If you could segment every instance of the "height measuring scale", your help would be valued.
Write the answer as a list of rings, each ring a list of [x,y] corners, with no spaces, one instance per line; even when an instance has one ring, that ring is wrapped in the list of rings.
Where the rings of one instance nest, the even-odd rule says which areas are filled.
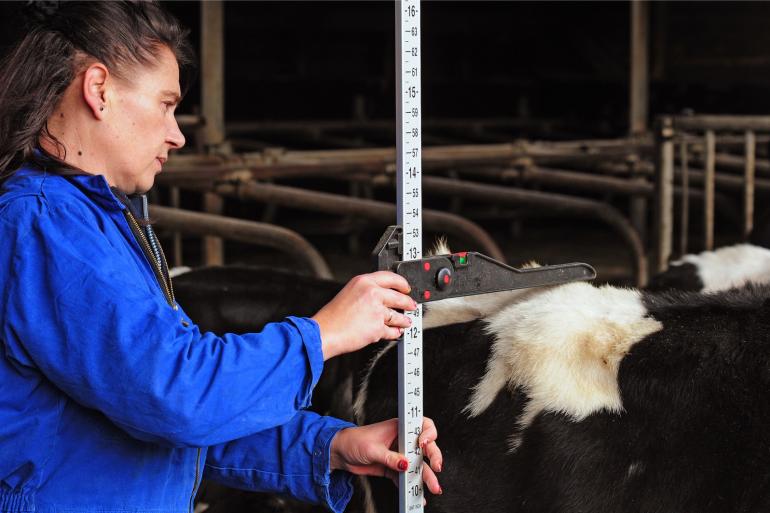
[[[423,357],[422,303],[450,298],[510,290],[556,285],[578,280],[591,280],[597,275],[589,264],[574,263],[518,269],[476,252],[466,252],[422,258],[421,129],[420,0],[396,0],[397,126],[397,224],[387,228],[373,252],[375,267],[393,271],[404,277],[411,286],[410,296],[418,303],[415,311],[405,313],[413,321],[398,343],[398,410],[399,426],[398,451],[406,455],[409,464],[406,472],[399,473],[399,513],[421,513],[423,509],[422,454],[417,442],[423,423]]]
[[[395,5],[396,23],[396,37],[397,105],[396,112],[397,144],[397,223],[402,229],[402,241],[401,254],[404,261],[422,259],[421,157],[421,103],[420,0],[397,0]],[[403,340],[398,342],[398,390],[399,452],[405,454],[409,462],[408,470],[399,474],[399,513],[423,511],[422,455],[417,442],[423,423],[422,378],[422,305],[418,304],[417,309],[407,313],[412,322],[411,326],[404,330]]]

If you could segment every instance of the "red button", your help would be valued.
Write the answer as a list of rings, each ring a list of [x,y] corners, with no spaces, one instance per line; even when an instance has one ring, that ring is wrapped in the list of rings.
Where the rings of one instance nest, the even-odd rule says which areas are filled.
[[[447,274],[448,275],[444,275],[443,280],[445,284],[449,284],[450,280],[450,276]]]
[[[431,295],[429,291],[425,290],[423,295],[425,300],[429,300]]]
[[[428,262],[424,262],[423,266],[425,271],[429,271],[431,267],[430,263]]]

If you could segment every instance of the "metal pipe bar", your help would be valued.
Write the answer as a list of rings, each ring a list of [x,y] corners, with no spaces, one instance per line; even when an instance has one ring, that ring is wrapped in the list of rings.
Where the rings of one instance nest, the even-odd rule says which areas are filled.
[[[747,240],[753,228],[755,192],[756,136],[754,132],[749,130],[745,135],[746,139],[745,144],[745,158],[743,216],[743,234],[744,240]]]
[[[499,179],[505,184],[511,183],[515,186],[531,184],[544,185],[554,185],[572,187],[578,190],[587,190],[615,194],[623,194],[645,198],[655,198],[655,185],[646,181],[624,180],[618,179],[608,180],[606,184],[602,181],[586,180],[572,181],[572,174],[584,175],[586,173],[575,173],[571,171],[557,170],[551,168],[503,169],[486,168],[474,170],[473,176],[480,176],[488,178]],[[370,175],[364,173],[333,177],[340,180],[353,180],[369,183],[374,185],[391,187],[394,182],[390,176],[380,175]],[[722,209],[726,209],[731,200],[728,196],[716,192],[714,195],[716,204]],[[688,188],[687,193],[690,199],[703,200],[703,191]],[[731,190],[738,190],[742,183],[737,177],[727,177],[731,180],[726,185]],[[674,186],[674,195],[679,197],[683,194],[681,186]],[[455,173],[447,176],[453,180],[461,180],[460,176]],[[697,175],[700,184],[703,180],[703,172]],[[717,173],[717,184],[720,185],[720,175]],[[526,175],[527,180],[521,180],[522,174]],[[680,173],[676,171],[675,176],[680,177]],[[460,197],[451,199],[461,201]],[[764,185],[770,186],[770,182]]]
[[[224,238],[277,249],[290,255],[297,261],[307,266],[318,278],[333,279],[332,272],[321,254],[306,240],[297,233],[287,229],[273,225],[178,209],[156,205],[151,205],[151,217],[158,225],[186,233],[203,236],[208,235],[218,235]]]
[[[530,207],[547,209],[551,213],[574,216],[585,216],[603,221],[617,232],[632,252],[632,266],[637,286],[645,286],[647,279],[647,262],[643,246],[639,236],[625,217],[613,207],[601,202],[559,194],[525,190],[431,176],[423,176],[423,188],[425,192],[460,197],[467,199],[518,207]]]
[[[641,195],[631,195],[629,202],[629,215],[632,225],[639,235],[644,244],[647,238],[648,199]],[[641,185],[650,186],[652,196],[655,188],[647,181],[646,177],[640,168],[638,160],[631,160],[626,163],[629,168],[630,174],[628,179],[632,182]]]
[[[732,131],[743,132],[747,130],[758,131],[770,131],[770,116],[717,115],[695,115],[691,116],[677,116],[673,117],[673,127],[678,130],[699,131],[713,130],[714,131]]]
[[[191,163],[175,166],[168,166],[156,179],[158,183],[169,185],[184,185],[192,180],[201,183],[212,183],[230,179],[235,175],[241,178],[248,178],[260,180],[278,178],[287,178],[360,173],[390,173],[394,171],[392,163],[384,162],[274,163],[245,163],[209,164],[198,165]],[[546,157],[523,161],[506,158],[478,160],[444,160],[424,161],[423,166],[426,171],[431,171],[450,168],[469,172],[475,167],[493,166],[510,167],[530,164],[534,161],[555,162],[565,163],[567,157],[561,156],[557,158]],[[595,155],[588,158],[595,161]]]
[[[623,194],[627,195],[652,197],[654,192],[653,185],[644,181],[634,180],[604,176],[599,176],[588,173],[541,167],[529,167],[519,170],[506,170],[502,177],[507,178],[514,176],[521,179],[523,183],[535,183],[545,185],[553,185],[591,191]]]
[[[708,251],[712,250],[714,245],[714,203],[715,181],[715,170],[716,166],[715,159],[715,134],[713,130],[707,130],[705,134],[705,149],[706,153],[705,157],[704,190],[704,249]]]
[[[383,149],[303,151],[274,151],[257,154],[248,154],[218,161],[210,158],[200,159],[188,157],[174,156],[165,167],[166,174],[174,173],[186,179],[185,173],[193,173],[195,178],[205,177],[206,172],[215,174],[227,171],[247,169],[266,172],[272,169],[280,173],[295,169],[307,172],[317,169],[324,171],[332,171],[339,167],[364,166],[381,169],[395,163],[395,151],[392,147]],[[613,157],[624,158],[630,154],[635,154],[650,146],[644,138],[629,138],[618,140],[575,141],[552,143],[543,142],[510,144],[447,146],[426,148],[423,157],[425,164],[433,166],[472,165],[498,162],[513,164],[512,160],[524,158],[588,158]]]
[[[717,189],[743,194],[745,180],[744,176],[721,173],[716,172],[715,175],[715,184]],[[701,168],[695,168],[690,166],[688,161],[688,174],[690,185],[703,185],[705,178],[705,170]],[[755,191],[760,191],[764,193],[770,192],[770,179],[765,179],[755,178],[754,183]],[[679,171],[675,171],[675,176],[681,176]]]
[[[717,169],[732,171],[742,175],[745,171],[746,162],[745,153],[745,135],[743,137],[742,149],[745,155],[742,156],[716,153],[715,157],[715,161]],[[765,176],[770,175],[770,161],[766,160],[757,161],[755,156],[754,161],[755,171],[760,172]],[[692,162],[704,165],[704,159],[699,155],[695,155]],[[755,134],[755,148],[758,141]],[[719,146],[718,141],[716,146]]]
[[[341,215],[360,216],[384,224],[392,223],[395,216],[395,205],[385,202],[355,198],[315,191],[309,191],[296,188],[262,183],[247,182],[236,184],[224,184],[217,186],[216,190],[219,194],[262,202],[269,202],[290,207]],[[480,250],[491,257],[501,261],[505,260],[504,254],[488,233],[475,223],[456,215],[438,211],[425,209],[423,213],[423,227],[434,232],[453,234],[477,245]]]
[[[656,233],[655,262],[655,273],[666,271],[672,252],[673,228],[673,198],[674,166],[674,149],[672,119],[667,117],[658,120],[657,135],[657,150],[658,158],[656,164],[656,177],[655,184],[656,188],[655,209]]]

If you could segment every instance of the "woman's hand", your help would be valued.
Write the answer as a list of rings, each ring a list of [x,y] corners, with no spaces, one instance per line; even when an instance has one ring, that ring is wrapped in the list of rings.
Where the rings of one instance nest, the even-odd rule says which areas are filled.
[[[331,450],[331,470],[341,469],[358,475],[381,476],[388,477],[397,484],[398,472],[406,471],[408,462],[405,456],[392,450],[397,443],[398,435],[398,419],[392,419],[365,426],[344,429],[338,432],[332,441]],[[443,461],[441,452],[436,443],[437,433],[434,421],[424,416],[422,431],[417,439],[427,463],[423,463],[422,473],[424,484],[433,495],[443,493],[435,472],[441,472]]]
[[[408,295],[410,288],[406,280],[397,274],[385,270],[372,273],[356,276],[326,305],[313,317],[320,327],[324,360],[345,353],[352,352],[381,339],[396,340],[411,323],[408,317],[396,310],[415,310],[416,304]]]

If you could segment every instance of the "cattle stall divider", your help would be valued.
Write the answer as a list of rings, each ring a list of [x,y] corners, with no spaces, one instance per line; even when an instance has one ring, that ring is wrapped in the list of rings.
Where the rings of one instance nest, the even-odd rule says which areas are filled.
[[[333,279],[333,275],[326,261],[317,249],[299,234],[288,229],[269,224],[250,221],[156,205],[151,205],[151,216],[158,225],[179,232],[202,236],[213,235],[226,239],[274,248],[288,254],[311,270],[314,276],[326,279]]]
[[[594,218],[609,225],[621,235],[620,240],[633,254],[632,268],[636,285],[643,284],[647,278],[647,263],[642,239],[620,211],[597,200],[510,187],[510,177],[518,176],[524,184],[546,184],[591,192],[603,192],[628,195],[631,202],[638,198],[646,202],[652,193],[652,185],[648,180],[654,166],[640,162],[635,173],[628,179],[628,160],[639,161],[639,154],[653,154],[651,137],[641,136],[620,139],[563,141],[559,142],[521,141],[503,144],[483,144],[424,148],[423,169],[426,174],[425,191],[458,199],[464,197],[464,184],[476,187],[475,194],[482,194],[477,187],[513,190],[504,200],[505,193],[492,195],[482,201],[489,203],[515,207],[518,200],[524,206],[538,205],[553,211],[569,212],[561,200],[577,200],[571,203],[572,212],[579,210],[582,216]],[[260,153],[238,154],[216,158],[209,156],[181,156],[170,161],[158,179],[159,183],[175,187],[232,193],[225,186],[244,181],[317,177],[346,181],[368,181],[375,185],[381,185],[383,175],[394,186],[395,152],[394,148],[373,148],[349,150],[289,150],[275,148]],[[498,186],[463,179],[448,193],[432,186],[433,175],[449,169],[457,175],[480,175],[492,168],[502,183]],[[347,197],[338,195],[328,199],[337,199],[337,207],[324,207],[345,215],[353,212]],[[435,231],[455,229],[468,223],[466,218],[455,216],[444,222],[445,228],[425,226]],[[555,169],[544,166],[570,164],[587,166],[590,172]],[[612,168],[609,176],[596,175],[617,159],[624,169],[619,172]],[[254,191],[266,205],[278,205],[279,198]],[[477,224],[465,231],[484,233],[470,238],[476,240],[492,240]],[[370,214],[378,222],[385,222],[392,214]],[[478,248],[502,260],[486,247],[489,243],[482,243]],[[315,191],[300,191],[311,193],[302,200],[309,201]],[[271,187],[260,181],[260,187]]]
[[[682,194],[680,214],[678,250],[681,255],[688,251],[689,203],[693,178],[700,182],[704,199],[703,218],[703,249],[711,251],[714,247],[714,217],[717,194],[716,187],[740,191],[742,199],[741,226],[741,239],[746,240],[754,225],[755,194],[757,190],[770,191],[770,178],[756,178],[757,170],[767,173],[770,169],[770,163],[756,161],[758,132],[770,133],[770,116],[702,115],[660,116],[656,123],[656,184],[655,213],[657,229],[655,236],[655,270],[660,273],[667,268],[673,252],[674,228],[674,185],[677,173],[675,145],[679,145],[678,172]],[[718,132],[720,137],[734,138],[737,132],[743,144],[743,158],[716,154]],[[694,146],[703,145],[703,159],[690,159]],[[716,172],[717,166],[742,171],[742,176]],[[691,163],[702,164],[703,171],[693,171]]]
[[[379,223],[392,222],[397,208],[391,203],[303,189],[293,187],[249,181],[245,182],[224,183],[216,186],[216,192],[224,196],[237,197],[242,200],[248,200],[266,203],[272,203],[283,206],[340,215],[359,216]],[[423,213],[423,224],[427,230],[455,235],[475,244],[488,255],[498,260],[504,260],[504,254],[492,237],[480,226],[458,215],[440,211],[425,209]]]

